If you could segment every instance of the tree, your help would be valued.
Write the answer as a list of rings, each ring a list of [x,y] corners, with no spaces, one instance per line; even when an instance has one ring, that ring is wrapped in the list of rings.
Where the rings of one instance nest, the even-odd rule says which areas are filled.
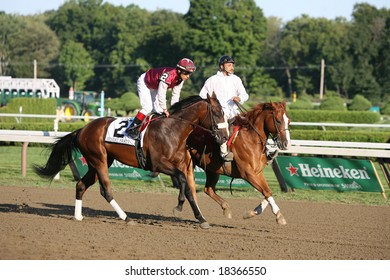
[[[313,95],[319,92],[320,78],[320,63],[323,58],[327,65],[325,75],[326,86],[333,90],[343,88],[345,85],[340,83],[349,79],[343,77],[346,75],[350,75],[350,71],[344,74],[345,67],[338,69],[340,62],[345,61],[346,57],[347,42],[345,38],[348,31],[348,24],[342,19],[337,19],[333,21],[323,18],[315,19],[304,15],[287,23],[282,32],[279,49],[282,57],[281,59],[285,64],[287,77],[291,77],[288,88],[300,92],[307,92]]]
[[[207,77],[215,73],[219,57],[226,54],[232,56],[235,60],[237,65],[236,70],[247,87],[249,83],[249,77],[255,70],[260,53],[260,42],[265,39],[266,29],[266,20],[261,9],[257,7],[255,1],[251,0],[218,0],[214,1],[204,0],[190,0],[190,9],[184,17],[190,28],[186,36],[186,51],[193,54],[194,60],[199,67],[200,77]],[[204,84],[204,78],[198,78],[193,81],[199,88]],[[251,92],[251,88],[247,88],[248,92]]]
[[[64,71],[65,77],[65,82],[69,87],[73,87],[74,90],[80,89],[84,89],[84,85],[87,80],[91,78],[94,74],[93,70],[94,66],[94,62],[88,52],[84,49],[83,44],[74,42],[75,41],[68,41],[63,47],[61,51],[59,61]]]
[[[34,77],[34,70],[33,63],[35,59],[38,65],[37,72],[38,77],[48,77],[52,61],[58,58],[59,46],[59,41],[55,34],[43,21],[40,17],[24,17],[16,15],[11,15],[0,14],[0,24],[2,27],[0,47],[0,75],[9,75],[21,78],[30,78]]]
[[[387,38],[386,35],[386,21],[390,20],[389,12],[381,11],[370,5],[364,3],[354,5],[353,18],[353,24],[349,34],[350,48],[353,59],[352,63],[355,70],[352,86],[352,91],[353,95],[357,94],[361,94],[374,103],[379,103],[383,92],[379,83],[382,72],[378,71],[383,63],[383,57],[378,54],[382,54],[385,58],[389,50],[385,51],[381,46],[385,46]]]

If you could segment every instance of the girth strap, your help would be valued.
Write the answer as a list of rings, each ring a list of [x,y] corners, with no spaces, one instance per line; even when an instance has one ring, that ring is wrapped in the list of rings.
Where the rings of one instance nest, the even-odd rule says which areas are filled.
[[[135,142],[136,155],[139,165],[142,169],[145,169],[146,165],[146,158],[144,154],[142,149],[140,140],[138,139],[136,139]]]

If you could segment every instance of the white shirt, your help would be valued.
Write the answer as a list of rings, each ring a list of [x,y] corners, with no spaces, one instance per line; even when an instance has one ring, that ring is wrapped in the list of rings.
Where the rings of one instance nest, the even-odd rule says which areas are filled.
[[[236,105],[232,99],[234,97],[240,97],[240,103],[242,104],[247,101],[249,97],[246,91],[240,78],[233,74],[227,76],[223,75],[223,72],[219,71],[216,74],[208,78],[205,83],[199,94],[203,99],[206,99],[208,94],[211,96],[214,91],[223,109],[225,115],[227,119],[233,118],[235,116],[239,113],[238,109]]]

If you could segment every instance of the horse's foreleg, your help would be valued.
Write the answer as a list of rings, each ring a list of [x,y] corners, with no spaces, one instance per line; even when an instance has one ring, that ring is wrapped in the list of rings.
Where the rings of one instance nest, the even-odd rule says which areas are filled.
[[[254,210],[250,211],[247,212],[244,216],[244,218],[251,218],[264,212],[265,208],[269,205],[271,206],[272,212],[276,215],[276,219],[277,223],[282,225],[286,225],[287,223],[279,208],[274,199],[272,196],[272,192],[269,187],[265,179],[265,175],[261,172],[259,175],[260,183],[259,185],[256,180],[248,180],[252,185],[253,186],[262,193],[265,198],[262,201]]]
[[[223,211],[224,216],[227,218],[231,219],[232,217],[232,213],[229,204],[221,197],[215,192],[215,187],[217,183],[220,175],[212,172],[206,171],[206,182],[205,186],[204,191],[206,194],[220,205]]]
[[[103,171],[98,171],[98,174],[100,186],[100,192],[101,194],[106,200],[114,209],[120,218],[125,221],[127,220],[127,215],[121,208],[114,198],[112,192],[110,185],[109,177],[108,172],[108,167],[106,167],[99,170],[105,170]]]
[[[285,219],[280,210],[280,209],[276,203],[273,197],[272,196],[267,199],[271,207],[273,212],[276,216],[276,220],[278,224],[284,225],[288,224],[287,223]]]
[[[193,211],[195,217],[200,223],[200,227],[204,229],[207,229],[211,227],[202,214],[199,208],[198,204],[195,200],[193,196],[189,186],[186,183],[185,194],[185,195]]]
[[[177,177],[173,176],[171,176],[171,179],[174,187],[179,189],[178,201],[178,205],[173,209],[174,213],[175,216],[179,216],[179,212],[182,212],[183,207],[185,200],[185,194],[179,181]]]
[[[197,200],[194,198],[193,193],[187,181],[186,177],[182,172],[178,171],[176,176],[175,177],[177,181],[177,182],[180,186],[179,200],[179,204],[178,207],[183,205],[185,199],[183,199],[182,195],[184,194],[188,201],[193,211],[195,218],[201,223],[200,226],[201,228],[206,229],[210,227],[210,226],[202,214],[197,203]],[[193,180],[192,178],[189,180]],[[195,182],[194,185],[192,186],[195,186]]]

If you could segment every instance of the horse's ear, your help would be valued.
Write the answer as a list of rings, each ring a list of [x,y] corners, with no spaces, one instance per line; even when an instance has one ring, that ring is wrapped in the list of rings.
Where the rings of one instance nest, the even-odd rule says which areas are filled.
[[[217,97],[214,91],[213,90],[213,94],[212,92],[211,98],[217,99]]]

